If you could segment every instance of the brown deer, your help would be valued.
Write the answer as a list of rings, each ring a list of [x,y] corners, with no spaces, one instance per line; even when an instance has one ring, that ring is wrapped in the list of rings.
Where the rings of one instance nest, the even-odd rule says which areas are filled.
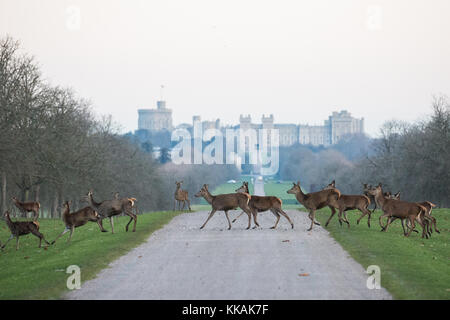
[[[261,196],[251,195],[249,203],[249,207],[251,208],[254,219],[255,225],[254,229],[259,225],[256,218],[258,212],[262,212],[270,210],[277,218],[275,225],[270,228],[275,229],[280,219],[280,214],[284,216],[290,223],[292,228],[294,228],[294,224],[286,213],[282,209],[282,201],[278,197],[272,196]],[[243,182],[242,186],[234,191],[240,193],[245,193],[249,194],[248,182]],[[239,216],[232,221],[233,223],[244,213],[242,212]]]
[[[229,225],[228,230],[232,229],[230,221],[227,211],[234,210],[239,207],[248,215],[248,227],[245,229],[249,229],[251,225],[251,218],[252,212],[250,206],[249,208],[250,195],[246,193],[235,193],[227,194],[213,195],[209,192],[207,184],[204,184],[200,191],[195,194],[195,197],[202,197],[212,206],[212,210],[204,224],[199,229],[203,229],[207,223],[215,213],[217,211],[224,211]]]
[[[12,200],[17,208],[19,209],[22,214],[26,216],[28,212],[33,212],[34,216],[33,220],[35,221],[38,219],[39,215],[40,203],[38,202],[20,202],[16,197],[12,197]]]
[[[436,218],[431,215],[432,211],[432,209],[437,206],[429,201],[423,201],[425,202],[421,202],[417,203],[421,205],[426,208],[426,212],[425,217],[431,221],[427,233],[430,237],[433,231],[433,227],[434,225],[434,229],[437,233],[441,233],[440,232],[437,228],[436,223]],[[395,193],[397,194],[392,195],[388,192],[388,198],[396,200],[400,200],[400,192]],[[404,225],[404,220],[401,220],[403,231],[405,233],[406,233]],[[411,228],[408,224],[408,220],[407,222],[407,228]],[[418,232],[417,230],[413,230],[414,232]],[[393,222],[396,219],[392,219]]]
[[[39,238],[39,247],[40,249],[42,240],[44,240],[46,244],[50,243],[45,239],[43,234],[39,232],[39,223],[36,221],[19,221],[13,222],[10,217],[8,210],[4,214],[5,220],[7,225],[10,230],[11,234],[9,238],[5,244],[1,247],[3,250],[10,240],[16,237],[16,250],[20,249],[19,248],[19,236],[26,235],[30,233],[34,235]]]
[[[409,231],[404,235],[408,237],[415,226],[415,221],[417,221],[422,228],[422,238],[424,237],[428,238],[428,235],[426,233],[428,221],[425,219],[426,209],[421,205],[417,203],[413,203],[404,201],[385,198],[383,192],[381,183],[376,187],[371,189],[368,193],[375,197],[376,202],[380,205],[382,210],[384,214],[379,217],[379,222],[382,229],[381,231],[385,231],[386,232],[393,218],[404,219],[408,219],[410,223],[411,227]],[[384,217],[388,217],[387,225],[383,227],[382,220]]]
[[[51,242],[52,246],[61,236],[70,231],[70,234],[67,242],[70,242],[75,228],[85,225],[88,221],[95,222],[99,225],[101,232],[107,232],[100,223],[100,218],[97,212],[90,207],[89,206],[72,213],[70,213],[70,202],[66,201],[63,205],[64,209],[62,216],[65,225],[65,229],[57,236],[55,240]]]
[[[314,224],[319,225],[321,224],[315,220],[315,212],[320,209],[326,206],[330,206],[330,203],[340,198],[340,192],[336,189],[324,190],[316,192],[305,194],[301,189],[299,180],[296,185],[295,181],[292,188],[286,192],[289,194],[294,194],[298,202],[302,204],[309,212],[308,216],[311,221],[311,226],[307,231],[312,230]]]
[[[134,220],[133,232],[136,232],[137,215],[132,213],[133,202],[128,198],[120,198],[122,199],[115,198],[111,200],[107,200],[100,202],[96,202],[93,198],[93,193],[91,189],[87,195],[87,201],[90,207],[98,213],[100,218],[99,222],[102,229],[102,220],[109,217],[112,230],[112,233],[114,233],[114,228],[113,217],[122,213],[124,213],[130,217],[130,219],[125,229],[127,233],[130,222]]]
[[[342,220],[350,227],[350,225],[347,218],[346,211],[358,209],[362,214],[357,220],[357,224],[359,224],[361,219],[366,215],[368,215],[368,227],[370,227],[370,223],[371,213],[368,207],[371,203],[369,197],[362,195],[347,195],[341,194],[338,200],[336,195],[329,206],[332,212],[330,216],[325,225],[326,227],[336,212],[335,208],[339,210],[339,222],[342,227]],[[334,180],[323,189],[325,190],[331,190],[336,189],[335,184],[335,180]],[[345,220],[342,219],[342,214],[344,213]]]
[[[187,200],[189,211],[191,211],[190,202],[188,196],[188,191],[184,190],[181,189],[181,184],[182,186],[183,181],[176,181],[175,183],[177,187],[174,195],[175,200],[174,203],[173,211],[175,211],[176,204],[178,203],[178,210],[180,210],[181,204],[181,202],[183,202],[183,206],[181,210],[184,210],[186,202]]]

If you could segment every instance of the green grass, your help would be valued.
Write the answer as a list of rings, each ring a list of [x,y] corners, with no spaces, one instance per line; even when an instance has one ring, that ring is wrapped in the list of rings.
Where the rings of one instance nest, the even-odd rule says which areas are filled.
[[[50,299],[59,298],[66,290],[66,282],[69,275],[64,272],[69,265],[78,265],[81,269],[81,282],[85,281],[94,277],[102,269],[107,267],[109,263],[145,241],[151,233],[160,228],[181,212],[153,212],[148,214],[139,215],[136,232],[125,232],[125,226],[129,219],[128,217],[119,217],[114,219],[115,234],[108,233],[101,233],[96,223],[90,223],[76,229],[70,243],[66,243],[68,233],[62,237],[53,246],[37,248],[39,239],[32,235],[20,236],[20,250],[15,250],[15,239],[10,241],[4,251],[0,251],[0,299]],[[48,241],[52,241],[64,228],[63,221],[55,219],[40,219],[40,230]],[[0,221],[0,241],[5,242],[10,234],[4,221]],[[106,229],[110,231],[109,219],[105,219],[103,223]]]
[[[359,211],[351,211],[347,213],[351,226],[349,230],[346,225],[340,226],[336,214],[326,228],[350,255],[365,268],[370,265],[378,265],[381,270],[381,285],[391,293],[395,299],[450,299],[450,209],[434,209],[432,214],[437,220],[437,224],[440,234],[433,232],[431,239],[421,239],[421,227],[416,228],[420,233],[412,233],[408,238],[403,236],[401,224],[399,220],[392,223],[387,232],[382,232],[378,221],[381,211],[376,211],[372,216],[370,229],[367,225],[367,218],[363,218],[359,226],[355,222],[360,215]],[[330,214],[329,208],[320,210],[316,214],[316,219],[320,221],[323,227]]]

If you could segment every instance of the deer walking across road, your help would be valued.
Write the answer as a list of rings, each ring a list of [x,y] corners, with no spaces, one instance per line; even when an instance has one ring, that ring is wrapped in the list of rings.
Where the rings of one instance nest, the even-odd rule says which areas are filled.
[[[181,210],[184,210],[186,202],[187,200],[189,211],[191,211],[190,202],[189,198],[188,197],[188,191],[184,190],[181,189],[181,184],[182,186],[183,181],[176,181],[175,183],[177,187],[174,195],[175,200],[174,203],[173,211],[175,211],[176,204],[178,203],[178,210],[180,210],[181,204],[181,202],[183,202],[183,206]]]
[[[202,197],[212,206],[212,210],[204,224],[199,229],[203,229],[207,223],[215,213],[217,211],[224,211],[228,222],[228,230],[231,229],[231,223],[228,215],[228,211],[233,210],[239,207],[248,215],[248,227],[245,229],[249,229],[251,225],[251,218],[252,212],[250,206],[249,208],[250,195],[246,193],[235,193],[227,194],[213,195],[209,192],[207,184],[204,184],[200,191],[195,194],[195,197]]]
[[[296,182],[298,183],[293,182],[293,187],[286,192],[289,194],[295,194],[297,201],[301,203],[309,212],[308,216],[311,221],[311,226],[307,231],[313,230],[313,224],[320,225],[320,223],[315,220],[315,214],[316,210],[317,210],[330,205],[331,202],[340,197],[340,193],[337,189],[325,190],[320,191],[306,194],[302,192],[300,185],[300,181]]]
[[[342,220],[350,227],[347,217],[346,211],[358,209],[362,214],[357,221],[358,225],[360,221],[365,215],[368,215],[368,227],[370,227],[370,223],[371,213],[368,207],[371,203],[369,197],[362,195],[347,195],[341,194],[338,199],[336,195],[331,201],[329,206],[332,212],[330,216],[325,225],[326,227],[336,212],[336,209],[339,210],[339,222],[342,226]],[[337,190],[335,186],[335,182],[334,180],[323,189],[325,190]],[[344,219],[342,219],[342,214],[344,214]]]
[[[290,223],[292,228],[294,228],[294,224],[286,213],[282,209],[282,201],[278,197],[272,196],[261,196],[251,195],[249,203],[249,207],[251,208],[254,219],[255,227],[253,228],[259,227],[257,220],[257,213],[266,211],[270,210],[277,218],[275,225],[270,228],[274,230],[277,226],[280,219],[280,215],[283,215]],[[234,191],[249,194],[248,182],[243,182],[242,186]],[[239,216],[232,221],[233,223],[244,213],[242,212]]]

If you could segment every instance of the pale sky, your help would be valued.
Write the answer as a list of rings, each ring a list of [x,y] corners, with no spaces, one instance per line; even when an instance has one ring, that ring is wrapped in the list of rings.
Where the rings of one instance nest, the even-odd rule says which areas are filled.
[[[0,0],[0,37],[8,34],[21,41],[24,51],[34,55],[41,66],[45,78],[53,84],[72,87],[80,96],[90,99],[98,114],[111,114],[125,132],[137,129],[137,108],[155,107],[160,95],[160,85],[165,85],[164,98],[173,112],[174,125],[192,121],[192,116],[198,114],[205,120],[221,119],[224,124],[237,124],[240,113],[251,114],[255,123],[260,123],[261,114],[274,114],[275,122],[322,124],[332,111],[346,109],[356,117],[365,117],[366,132],[375,136],[384,121],[394,118],[409,121],[419,120],[431,112],[432,95],[442,93],[450,97],[450,0],[371,0],[252,1],[238,0],[129,0],[125,1],[113,0]]]

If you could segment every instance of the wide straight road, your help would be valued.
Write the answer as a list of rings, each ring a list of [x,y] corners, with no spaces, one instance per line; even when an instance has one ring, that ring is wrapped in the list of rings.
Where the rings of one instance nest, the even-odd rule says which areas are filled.
[[[271,212],[260,213],[258,217],[261,228],[246,230],[248,216],[244,215],[234,223],[232,230],[227,230],[227,222],[223,212],[217,212],[203,230],[198,229],[206,219],[209,212],[200,212],[186,213],[176,217],[166,226],[149,237],[148,241],[114,262],[94,279],[83,283],[81,289],[73,291],[65,296],[69,299],[247,299],[391,299],[390,294],[384,289],[368,289],[366,285],[368,275],[360,264],[355,262],[341,246],[334,241],[325,229],[317,226],[310,232],[305,231],[309,226],[309,220],[306,213],[293,210],[287,212],[296,226],[292,230],[286,219],[282,217],[276,230],[268,229],[275,223],[275,218]],[[264,192],[262,183],[255,183],[255,193],[260,194]],[[230,212],[230,219],[238,215],[239,211]]]

